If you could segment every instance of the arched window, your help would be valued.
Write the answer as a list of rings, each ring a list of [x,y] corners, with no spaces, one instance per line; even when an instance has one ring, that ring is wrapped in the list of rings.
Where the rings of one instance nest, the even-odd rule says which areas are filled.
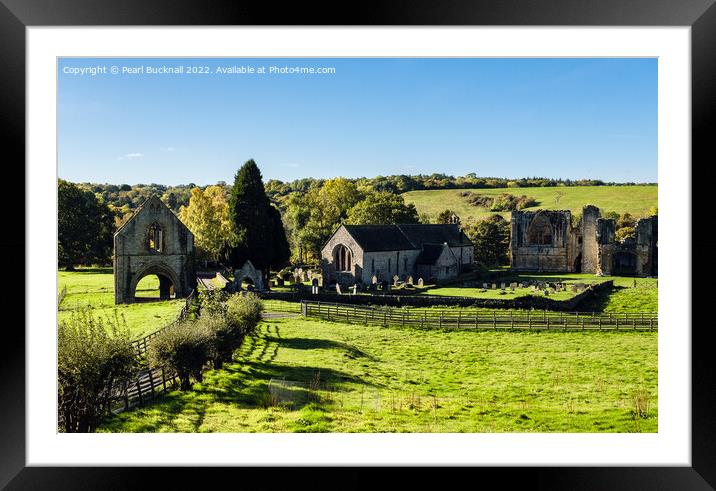
[[[343,245],[340,245],[336,248],[334,262],[336,271],[351,271],[352,261],[352,256],[350,250]]]
[[[540,214],[533,219],[528,231],[528,243],[532,245],[551,245],[553,238],[552,227],[546,215]]]
[[[156,223],[149,226],[148,237],[148,246],[150,250],[157,252],[162,252],[162,230],[160,226]]]

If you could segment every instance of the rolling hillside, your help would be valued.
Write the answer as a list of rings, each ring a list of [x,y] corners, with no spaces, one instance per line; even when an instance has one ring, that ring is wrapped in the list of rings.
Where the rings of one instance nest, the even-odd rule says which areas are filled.
[[[484,217],[493,213],[488,208],[472,206],[460,193],[467,191],[486,196],[496,196],[502,193],[507,193],[517,196],[525,195],[536,198],[538,206],[525,209],[530,210],[546,209],[561,210],[569,209],[573,213],[580,212],[584,205],[591,204],[600,208],[603,212],[614,211],[620,213],[628,212],[636,217],[647,216],[650,208],[657,205],[658,186],[639,185],[637,186],[586,186],[564,187],[478,189],[466,190],[461,189],[445,190],[413,191],[402,194],[406,202],[414,204],[419,213],[426,213],[433,217],[445,209],[450,209],[457,213],[464,222]],[[509,219],[511,212],[500,212],[502,216]],[[564,193],[560,198],[557,193]]]

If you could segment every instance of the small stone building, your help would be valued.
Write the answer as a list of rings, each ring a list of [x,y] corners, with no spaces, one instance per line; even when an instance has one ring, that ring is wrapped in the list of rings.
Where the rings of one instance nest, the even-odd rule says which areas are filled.
[[[114,256],[113,260],[115,287],[115,304],[133,303],[138,282],[144,277],[150,275],[157,275],[160,282],[160,298],[167,299],[173,295],[177,298],[187,296],[196,286],[196,279],[194,267],[194,238],[191,232],[157,196],[152,196],[137,209],[134,214],[114,235]]]
[[[657,276],[658,216],[638,219],[636,228],[637,238],[620,242],[615,241],[615,220],[602,218],[597,207],[589,205],[583,208],[582,218],[575,224],[569,210],[512,211],[510,252],[512,268],[519,271],[561,272],[590,273],[603,275],[646,276]]]
[[[350,285],[357,283],[369,284],[375,275],[379,282],[392,281],[395,274],[403,280],[410,276],[441,280],[455,277],[474,261],[474,246],[457,224],[395,224],[393,225],[341,225],[333,234],[322,248],[321,263],[324,285],[335,283]]]

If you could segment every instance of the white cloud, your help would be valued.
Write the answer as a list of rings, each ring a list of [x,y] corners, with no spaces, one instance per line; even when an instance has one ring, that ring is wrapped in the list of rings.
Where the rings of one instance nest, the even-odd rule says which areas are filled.
[[[300,164],[296,163],[282,163],[281,166],[292,167],[290,168],[295,168],[300,166]]]
[[[142,153],[136,152],[134,153],[130,153],[126,154],[121,158],[134,159],[138,159],[143,157],[144,156]]]
[[[160,150],[164,152],[171,152],[175,151],[175,147],[161,147]]]

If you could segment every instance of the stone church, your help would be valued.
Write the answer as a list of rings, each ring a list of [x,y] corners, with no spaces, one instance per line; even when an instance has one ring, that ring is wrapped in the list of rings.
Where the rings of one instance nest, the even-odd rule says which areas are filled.
[[[327,241],[321,250],[321,266],[325,285],[336,283],[351,285],[357,283],[370,284],[374,275],[379,281],[392,281],[395,275],[404,280],[409,276],[441,280],[455,277],[474,261],[474,246],[457,224],[395,224],[391,225],[341,225]]]
[[[514,211],[511,216],[511,266],[514,270],[525,271],[591,273],[601,275],[636,276],[658,276],[658,216],[638,219],[636,226],[636,238],[619,242],[615,241],[615,220],[602,218],[597,207],[589,205],[584,207],[581,219],[573,225],[571,211]]]
[[[157,275],[160,283],[159,289],[161,299],[185,297],[196,287],[196,277],[194,269],[194,235],[157,196],[152,196],[139,206],[133,216],[114,234],[114,258],[115,304],[134,302],[137,284],[144,276]]]

